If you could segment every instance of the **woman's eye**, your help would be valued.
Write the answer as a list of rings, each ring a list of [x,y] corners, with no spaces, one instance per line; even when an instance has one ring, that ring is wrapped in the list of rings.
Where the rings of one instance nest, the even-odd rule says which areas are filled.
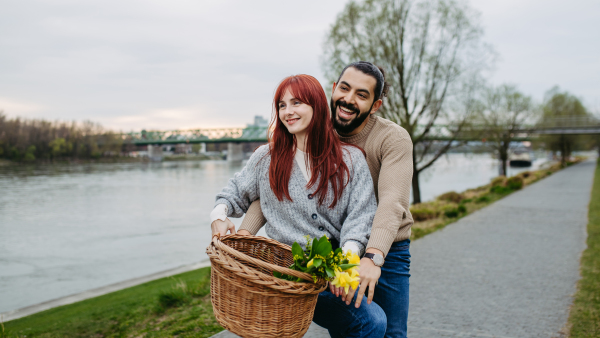
[[[294,104],[298,105],[302,103],[300,101],[296,101],[295,100]]]
[[[280,109],[284,109],[285,108],[285,104],[280,104],[279,107]]]

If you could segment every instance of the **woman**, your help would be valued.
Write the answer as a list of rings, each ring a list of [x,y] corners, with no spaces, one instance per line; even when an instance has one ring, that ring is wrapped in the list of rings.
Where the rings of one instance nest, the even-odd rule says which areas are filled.
[[[277,88],[273,102],[275,109],[271,124],[274,128],[268,144],[258,147],[241,172],[235,174],[226,187],[217,195],[215,208],[211,214],[213,233],[225,234],[229,230],[235,232],[233,225],[226,217],[241,217],[255,200],[259,199],[266,222],[266,232],[268,236],[280,242],[291,245],[295,242],[304,243],[306,235],[319,238],[326,235],[334,242],[341,244],[344,249],[350,249],[360,254],[364,252],[377,206],[370,172],[362,150],[354,146],[343,144],[336,135],[331,120],[326,96],[319,82],[313,77],[306,75],[286,77]],[[354,336],[383,336],[386,324],[383,320],[383,328],[359,328]],[[383,312],[379,307],[374,315],[380,318]],[[382,321],[374,321],[372,325],[381,326]],[[249,231],[240,231],[240,234],[250,235]],[[331,325],[341,321],[333,319]],[[345,336],[353,336],[351,332],[346,332]]]

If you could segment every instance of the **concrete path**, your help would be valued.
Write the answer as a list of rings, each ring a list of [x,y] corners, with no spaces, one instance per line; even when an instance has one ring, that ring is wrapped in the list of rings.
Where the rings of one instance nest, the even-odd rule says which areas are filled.
[[[411,286],[408,337],[416,338],[459,337],[510,338],[541,337],[564,337],[561,331],[566,323],[569,309],[579,276],[579,257],[585,247],[587,215],[595,164],[593,159],[561,171],[460,220],[444,229],[412,243]],[[328,336],[326,331],[313,324],[306,337],[319,338]],[[223,338],[238,337],[228,332],[222,332],[214,337]]]
[[[4,322],[20,318],[56,307],[65,305],[96,297],[110,293],[158,279],[171,276],[190,271],[210,266],[210,261],[205,261],[197,263],[186,265],[145,276],[131,279],[117,283],[98,288],[75,294],[63,297],[11,311],[0,313],[0,321]]]

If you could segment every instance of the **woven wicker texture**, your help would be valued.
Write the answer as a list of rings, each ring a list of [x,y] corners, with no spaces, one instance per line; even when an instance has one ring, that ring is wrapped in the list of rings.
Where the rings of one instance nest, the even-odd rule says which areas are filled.
[[[290,247],[271,239],[255,236],[230,235],[221,238],[215,236],[206,251],[211,261],[211,298],[216,319],[226,329],[242,337],[302,337],[310,326],[319,293],[325,290],[327,281],[318,281],[315,285],[310,275],[287,268],[294,262]],[[272,275],[273,270],[304,279],[310,282],[297,283],[277,278]]]

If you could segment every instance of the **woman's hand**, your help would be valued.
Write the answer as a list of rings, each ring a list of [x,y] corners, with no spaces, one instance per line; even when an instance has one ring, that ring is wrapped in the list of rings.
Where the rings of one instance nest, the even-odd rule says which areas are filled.
[[[213,235],[218,234],[222,235],[220,236],[225,236],[229,230],[231,234],[235,234],[236,233],[235,226],[227,217],[224,222],[218,219],[212,222],[211,227],[212,233]]]

